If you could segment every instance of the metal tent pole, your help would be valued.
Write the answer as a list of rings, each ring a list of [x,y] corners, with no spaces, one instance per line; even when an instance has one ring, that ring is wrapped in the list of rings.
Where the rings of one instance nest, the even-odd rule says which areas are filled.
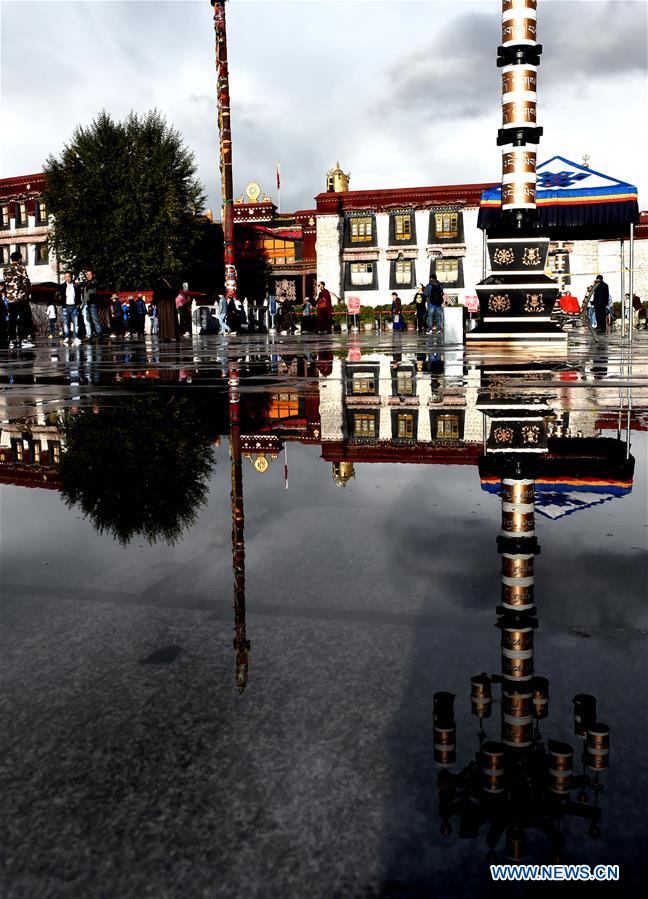
[[[633,307],[634,285],[634,223],[631,223],[630,228],[629,262],[629,276],[628,280],[629,294],[629,327],[628,325],[629,340],[632,341],[633,333]]]
[[[622,235],[620,242],[620,266],[621,270],[620,275],[621,309],[622,317],[622,335],[624,335],[625,307],[625,258],[624,239]]]

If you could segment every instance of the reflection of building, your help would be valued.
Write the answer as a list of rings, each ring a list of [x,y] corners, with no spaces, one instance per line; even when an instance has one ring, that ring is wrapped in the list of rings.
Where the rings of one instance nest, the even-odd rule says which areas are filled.
[[[42,282],[57,280],[57,268],[55,259],[50,253],[48,244],[49,230],[49,219],[45,203],[42,197],[45,179],[43,173],[11,178],[0,179],[0,246],[3,267],[9,263],[10,254],[18,249],[21,253],[31,281],[35,284]]]

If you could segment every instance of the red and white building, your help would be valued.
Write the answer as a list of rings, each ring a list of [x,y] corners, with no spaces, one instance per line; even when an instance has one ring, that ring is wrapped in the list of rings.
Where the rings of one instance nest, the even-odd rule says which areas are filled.
[[[57,264],[50,247],[49,232],[51,219],[42,196],[46,177],[41,173],[36,174],[0,179],[0,248],[3,267],[9,263],[11,253],[20,250],[30,278],[33,284],[58,281]]]

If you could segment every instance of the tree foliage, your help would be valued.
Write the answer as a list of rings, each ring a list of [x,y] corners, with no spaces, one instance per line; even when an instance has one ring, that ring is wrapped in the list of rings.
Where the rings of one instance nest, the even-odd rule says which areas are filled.
[[[109,289],[138,289],[152,286],[160,276],[180,275],[187,267],[200,232],[200,217],[205,199],[201,184],[197,179],[194,156],[184,145],[180,133],[169,126],[159,112],[153,111],[141,116],[132,112],[123,122],[115,122],[105,110],[87,127],[78,126],[58,159],[50,155],[45,165],[47,209],[54,215],[53,241],[59,260],[76,268],[92,267],[102,286]]]
[[[174,544],[195,521],[198,509],[205,503],[208,492],[208,479],[214,463],[210,432],[205,416],[189,397],[173,395],[169,397],[154,393],[143,396],[126,396],[117,404],[101,408],[97,415],[87,408],[65,416],[62,428],[65,444],[59,465],[63,488],[63,498],[67,505],[78,507],[100,533],[108,533],[124,545],[139,534],[152,543],[163,540]]]

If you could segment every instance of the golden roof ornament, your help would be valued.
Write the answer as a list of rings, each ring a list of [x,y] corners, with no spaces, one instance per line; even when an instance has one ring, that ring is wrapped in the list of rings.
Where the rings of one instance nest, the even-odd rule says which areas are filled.
[[[347,460],[332,463],[332,477],[338,487],[345,487],[347,483],[351,478],[355,478],[354,463]]]
[[[337,160],[336,166],[327,172],[327,192],[343,192],[349,190],[350,172],[348,173],[343,172],[338,161]]]

